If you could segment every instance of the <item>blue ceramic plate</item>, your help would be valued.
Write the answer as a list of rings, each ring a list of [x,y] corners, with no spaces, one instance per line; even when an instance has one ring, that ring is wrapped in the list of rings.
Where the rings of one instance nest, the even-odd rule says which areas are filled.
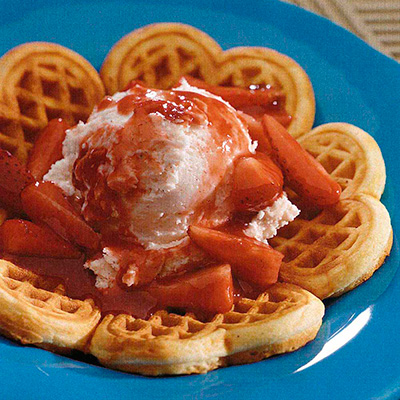
[[[308,73],[314,86],[317,103],[316,125],[328,122],[341,121],[355,124],[373,135],[381,147],[386,162],[388,179],[383,201],[392,216],[395,232],[400,223],[400,218],[395,206],[400,187],[398,130],[400,125],[400,65],[377,52],[351,34],[326,20],[298,8],[277,1],[253,0],[250,5],[246,0],[232,0],[215,4],[215,0],[133,1],[65,1],[37,0],[33,2],[0,0],[0,55],[20,43],[37,40],[52,41],[74,49],[98,67],[113,44],[125,34],[136,28],[153,22],[176,21],[192,24],[208,33],[225,48],[241,45],[268,46],[286,54],[298,61]],[[368,282],[350,293],[328,303],[323,325],[315,341],[296,352],[250,365],[226,368],[203,375],[171,378],[149,378],[124,374],[56,355],[39,349],[24,347],[5,339],[0,338],[0,399],[75,399],[146,398],[241,399],[245,398],[314,399],[398,399],[400,395],[400,347],[398,337],[400,330],[400,283],[398,242],[396,237],[390,257]]]

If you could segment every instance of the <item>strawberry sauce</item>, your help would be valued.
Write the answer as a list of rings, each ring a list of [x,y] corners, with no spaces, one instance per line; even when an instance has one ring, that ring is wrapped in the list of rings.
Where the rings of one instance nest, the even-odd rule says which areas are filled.
[[[253,84],[246,88],[234,87],[231,82],[220,86],[214,86],[190,76],[186,76],[179,81],[181,85],[185,80],[191,85],[202,89],[221,97],[233,106],[237,110],[242,111],[260,121],[264,114],[271,115],[280,122],[283,126],[288,127],[292,119],[286,109],[286,96],[280,89],[270,85],[260,84]]]
[[[83,267],[84,262],[83,257],[78,260],[57,259],[28,257],[23,257],[11,255],[4,255],[3,258],[21,267],[44,277],[55,278],[65,287],[66,293],[71,298],[83,300],[87,298],[92,298],[101,310],[103,314],[114,313],[127,313],[139,318],[147,318],[154,312],[158,301],[145,290],[125,290],[116,284],[112,289],[99,291],[95,286],[95,275]]]
[[[72,298],[82,300],[92,298],[100,309],[103,315],[111,313],[116,314],[122,313],[131,315],[137,318],[147,319],[156,311],[163,308],[153,293],[157,293],[157,289],[151,285],[136,289],[129,289],[123,285],[115,284],[111,289],[100,290],[95,287],[95,277],[93,273],[83,267],[84,257],[77,259],[58,259],[20,256],[0,254],[1,258],[11,262],[20,267],[60,284],[64,286],[66,295]],[[239,302],[242,297],[256,298],[260,291],[246,282],[234,279],[233,284],[233,303]],[[205,293],[209,290],[213,291],[213,282],[211,278],[200,284],[189,283],[189,290]],[[202,310],[190,308],[186,311],[194,311],[200,320],[209,320],[215,315]],[[177,278],[172,277],[162,280],[168,283]],[[184,311],[176,308],[171,311]]]

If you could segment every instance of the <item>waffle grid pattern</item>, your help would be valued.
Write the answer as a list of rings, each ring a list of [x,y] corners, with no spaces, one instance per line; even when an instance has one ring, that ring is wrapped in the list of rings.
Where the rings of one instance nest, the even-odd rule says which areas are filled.
[[[46,64],[36,59],[34,64],[25,69],[15,89],[15,100],[18,104],[21,115],[22,124],[25,121],[28,127],[30,124],[41,128],[43,124],[52,119],[60,116],[71,124],[75,124],[81,120],[85,121],[92,110],[81,81],[76,77],[72,68],[55,62],[50,63],[48,59]]]
[[[144,44],[144,49],[139,48],[131,54],[132,60],[130,63],[126,63],[123,68],[125,75],[133,76],[137,79],[146,82],[151,87],[168,88],[174,85],[179,78],[174,71],[180,71],[180,75],[190,75],[203,80],[208,75],[207,67],[204,63],[204,56],[207,57],[206,50],[200,47],[193,48],[193,43],[185,40],[186,46],[178,45],[172,48],[168,47],[164,44],[149,48],[147,43]]]
[[[336,136],[334,137],[325,137],[322,141],[320,140],[316,143],[307,143],[307,151],[317,159],[331,176],[341,185],[343,192],[342,198],[347,197],[348,187],[351,192],[352,183],[355,177],[356,171],[360,174],[360,170],[357,167],[357,163],[362,164],[364,160],[362,156],[362,149],[355,144],[351,143],[346,148],[343,144],[343,137],[340,138]],[[360,158],[362,158],[360,163]]]
[[[390,232],[390,220],[386,209],[379,201],[385,185],[385,169],[379,148],[370,136],[360,129],[348,124],[332,123],[320,126],[300,138],[299,143],[324,166],[327,171],[342,187],[341,201],[336,205],[322,210],[305,208],[300,205],[301,213],[294,221],[279,230],[277,236],[270,240],[270,244],[284,255],[280,276],[281,280],[294,283],[305,288],[321,298],[338,295],[343,292],[351,289],[369,277],[381,264],[391,245]],[[288,189],[289,197],[295,202],[300,200]],[[381,247],[374,256],[370,251],[371,246]],[[379,219],[381,226],[376,223]]]
[[[18,157],[22,162],[26,162],[28,154],[37,135],[47,124],[51,119],[62,117],[71,125],[87,119],[93,108],[104,95],[103,85],[97,73],[91,65],[79,55],[61,46],[47,43],[38,42],[25,44],[15,48],[0,58],[0,98],[0,147],[7,149]]]
[[[16,112],[4,110],[0,119],[0,145],[15,154],[21,161],[25,162],[36,136],[47,124],[51,119],[62,117],[72,126],[81,120],[85,121],[93,108],[89,103],[81,83],[73,74],[72,70],[60,64],[47,62],[47,64],[41,63],[37,58],[29,68],[23,69],[23,74],[12,91],[14,97],[9,101],[16,106]]]
[[[119,315],[113,318],[110,323],[109,328],[110,333],[118,337],[122,331],[122,336],[128,336],[137,340],[149,340],[158,338],[169,339],[186,339],[202,337],[207,335],[219,328],[223,328],[227,330],[231,330],[241,326],[248,326],[251,324],[279,317],[295,308],[297,308],[306,303],[303,293],[298,288],[291,286],[289,288],[283,284],[278,284],[260,295],[255,299],[244,298],[234,305],[231,311],[224,314],[218,314],[209,322],[202,322],[196,318],[194,314],[189,313],[183,316],[163,311],[159,311],[147,320],[140,319],[136,319],[128,315]]]
[[[79,300],[72,299],[63,295],[64,289],[61,285],[57,284],[56,280],[42,278],[26,270],[7,263],[5,267],[3,263],[0,270],[0,275],[2,275],[2,281],[15,298],[22,298],[31,304],[35,307],[45,309],[58,314],[62,314],[66,313],[70,314],[83,315],[87,314],[88,309],[85,303]]]
[[[90,350],[104,365],[126,371],[141,373],[146,375],[203,373],[222,366],[252,362],[277,354],[295,350],[314,338],[320,326],[324,310],[323,303],[307,291],[291,284],[277,283],[254,300],[244,298],[234,305],[231,311],[224,314],[218,314],[210,322],[200,322],[192,313],[181,316],[164,311],[160,311],[147,320],[136,319],[128,315],[106,316],[99,325],[95,332],[90,345]]]
[[[29,152],[32,147],[32,143],[25,140],[25,133],[22,126],[21,119],[18,114],[4,104],[0,104],[0,147],[9,151],[22,161],[26,162]]]
[[[301,215],[293,222],[280,230],[278,235],[271,240],[271,245],[285,255],[284,262],[289,265],[295,265],[302,268],[316,268],[332,262],[338,258],[343,256],[345,252],[350,250],[357,240],[358,236],[358,229],[362,224],[357,203],[348,203],[342,202],[333,209],[327,209],[318,214],[310,219],[306,219]]]

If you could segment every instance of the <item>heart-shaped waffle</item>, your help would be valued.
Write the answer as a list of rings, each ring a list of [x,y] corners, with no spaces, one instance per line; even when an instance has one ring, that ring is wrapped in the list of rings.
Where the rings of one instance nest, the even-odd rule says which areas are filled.
[[[19,340],[24,344],[33,344],[40,347],[58,352],[67,353],[74,349],[83,351],[100,318],[100,312],[91,300],[80,301],[64,296],[64,288],[55,280],[38,276],[33,273],[4,260],[0,260],[0,332],[9,337]]]
[[[78,54],[60,45],[42,42],[34,42],[21,45],[11,50],[0,58],[0,148],[8,150],[18,158],[21,162],[26,163],[29,152],[37,135],[48,123],[50,119],[62,117],[71,125],[75,125],[80,120],[86,121],[93,108],[104,96],[104,89],[103,84],[97,72],[90,63]],[[4,220],[6,214],[4,210],[0,210],[0,225]]]
[[[216,315],[211,322],[201,322],[192,315],[180,316],[162,311],[158,312],[147,321],[134,318],[128,315],[106,316],[96,330],[90,345],[90,351],[105,365],[112,368],[149,375],[203,373],[223,366],[253,362],[277,354],[296,350],[315,337],[320,327],[324,311],[323,303],[310,293],[294,285],[279,283],[272,286],[255,300],[245,298],[236,303],[230,312]]]
[[[342,187],[343,191],[339,203],[320,212],[316,211],[302,212],[298,218],[279,231],[277,236],[271,240],[271,245],[285,255],[280,274],[281,280],[297,284],[315,294],[321,299],[332,296],[337,296],[352,289],[370,277],[383,262],[390,251],[392,243],[392,233],[390,217],[385,207],[379,200],[383,192],[385,183],[385,166],[379,147],[370,135],[355,126],[342,123],[331,123],[317,127],[299,139],[299,143],[316,158]]]
[[[238,47],[224,51],[213,39],[203,32],[188,25],[172,23],[162,23],[147,26],[132,32],[116,43],[105,59],[100,73],[108,93],[112,94],[124,88],[132,80],[142,80],[148,87],[165,88],[173,87],[182,75],[190,75],[215,85],[246,87],[252,84],[260,84],[271,85],[281,91],[286,97],[285,108],[292,117],[288,130],[295,138],[309,131],[313,125],[315,113],[315,103],[313,89],[307,74],[294,60],[276,51],[260,47]]]
[[[17,156],[22,162],[26,162],[27,156],[38,132],[44,128],[51,119],[61,117],[65,119],[69,124],[74,125],[81,120],[86,121],[93,108],[104,96],[104,88],[97,72],[90,63],[81,56],[71,50],[56,44],[41,42],[32,42],[15,47],[0,58],[0,147],[8,150]]]

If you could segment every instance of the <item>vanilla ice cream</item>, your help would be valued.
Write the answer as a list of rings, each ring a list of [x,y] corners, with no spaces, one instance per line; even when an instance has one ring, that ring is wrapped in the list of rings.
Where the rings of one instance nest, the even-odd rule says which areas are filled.
[[[277,235],[277,230],[291,222],[299,215],[300,211],[296,206],[289,201],[285,192],[272,204],[272,205],[258,212],[248,225],[244,232],[247,236],[267,244],[269,239]]]

